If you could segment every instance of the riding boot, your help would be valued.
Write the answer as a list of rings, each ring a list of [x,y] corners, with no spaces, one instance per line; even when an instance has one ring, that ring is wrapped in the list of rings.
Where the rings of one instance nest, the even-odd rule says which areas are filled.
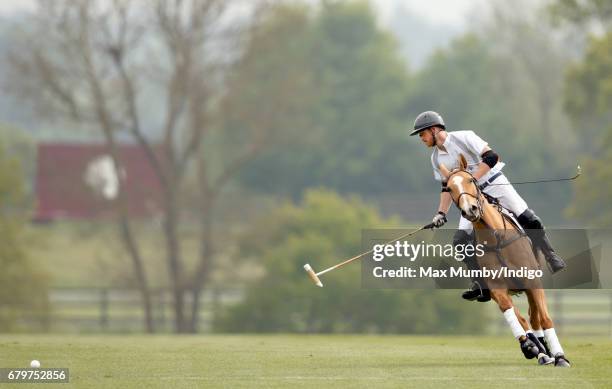
[[[462,293],[462,298],[471,301],[476,300],[480,302],[486,302],[490,300],[490,291],[486,288],[486,284],[484,280],[480,278],[472,278],[472,284],[470,289]],[[458,230],[455,234],[453,241],[454,246],[460,245],[473,244],[474,242],[474,233],[469,233],[463,230]],[[466,256],[464,262],[469,270],[478,270],[479,266],[474,256]]]
[[[489,289],[486,289],[486,285],[483,285],[481,279],[473,279],[469,290],[462,292],[462,298],[471,301],[476,300],[479,302],[487,302],[491,300],[491,297]]]
[[[540,248],[544,256],[550,267],[551,273],[555,273],[562,270],[567,266],[563,259],[556,254],[545,232],[543,233],[542,239]]]
[[[530,209],[526,209],[517,219],[531,240],[535,248],[541,250],[553,274],[564,269],[566,265],[563,259],[556,254],[548,238],[543,225],[539,217]]]

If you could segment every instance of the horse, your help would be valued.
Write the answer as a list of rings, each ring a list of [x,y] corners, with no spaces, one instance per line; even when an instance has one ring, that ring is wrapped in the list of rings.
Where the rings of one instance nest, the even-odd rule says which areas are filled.
[[[467,163],[464,156],[460,155],[458,168],[451,171],[442,164],[438,167],[445,178],[447,190],[450,194],[453,201],[463,216],[472,222],[476,234],[476,241],[484,246],[484,255],[477,258],[480,269],[492,269],[505,267],[509,270],[515,270],[520,268],[537,269],[541,268],[536,253],[524,231],[497,207],[491,204],[479,188],[477,181],[467,169]],[[497,304],[526,358],[537,358],[539,365],[554,364],[558,367],[570,367],[570,363],[565,354],[556,334],[553,322],[548,312],[545,293],[538,279],[514,278],[498,279],[488,278],[486,282],[492,298]],[[530,323],[528,323],[513,304],[511,293],[524,292],[528,298]],[[538,339],[534,332],[545,335]]]

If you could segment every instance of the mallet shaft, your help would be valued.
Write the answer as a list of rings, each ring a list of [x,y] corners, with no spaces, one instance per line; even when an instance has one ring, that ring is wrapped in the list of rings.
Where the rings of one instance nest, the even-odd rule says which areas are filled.
[[[566,178],[549,179],[545,179],[530,181],[513,182],[503,183],[492,183],[488,185],[490,186],[513,185],[525,184],[544,183],[554,182],[567,181],[571,181],[576,179],[581,175],[582,171],[580,166],[578,165],[576,170],[576,174],[574,176]]]
[[[373,248],[370,251],[364,252],[346,260],[342,262],[331,267],[316,273],[316,276],[319,276],[347,264],[364,256],[373,252]],[[394,243],[392,242],[398,241],[404,238],[412,235],[424,229],[433,228],[433,224],[431,223],[424,226],[419,229],[403,235],[387,242],[383,244]]]

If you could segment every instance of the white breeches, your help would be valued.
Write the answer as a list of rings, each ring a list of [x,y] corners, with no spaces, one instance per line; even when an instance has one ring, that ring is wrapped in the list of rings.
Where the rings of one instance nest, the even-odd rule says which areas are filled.
[[[490,185],[485,188],[483,192],[497,199],[503,207],[509,210],[517,217],[521,215],[524,211],[528,209],[528,205],[516,191],[512,185]],[[459,223],[458,229],[471,232],[473,228],[472,223],[468,220],[461,216]],[[506,177],[502,174],[491,184],[508,184],[509,182]]]

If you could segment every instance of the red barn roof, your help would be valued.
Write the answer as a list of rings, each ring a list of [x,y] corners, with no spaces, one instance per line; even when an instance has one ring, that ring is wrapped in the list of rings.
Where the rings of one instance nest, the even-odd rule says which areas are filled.
[[[105,196],[88,182],[88,173],[97,162],[109,158],[108,148],[101,144],[85,144],[47,143],[38,145],[38,154],[35,190],[37,201],[35,220],[44,221],[59,219],[91,219],[108,217],[115,214],[116,202],[107,198],[112,197],[112,187],[109,194]],[[119,156],[124,174],[122,174],[121,185],[127,196],[129,217],[144,217],[154,215],[160,209],[161,189],[159,181],[142,148],[135,145],[119,145]]]

